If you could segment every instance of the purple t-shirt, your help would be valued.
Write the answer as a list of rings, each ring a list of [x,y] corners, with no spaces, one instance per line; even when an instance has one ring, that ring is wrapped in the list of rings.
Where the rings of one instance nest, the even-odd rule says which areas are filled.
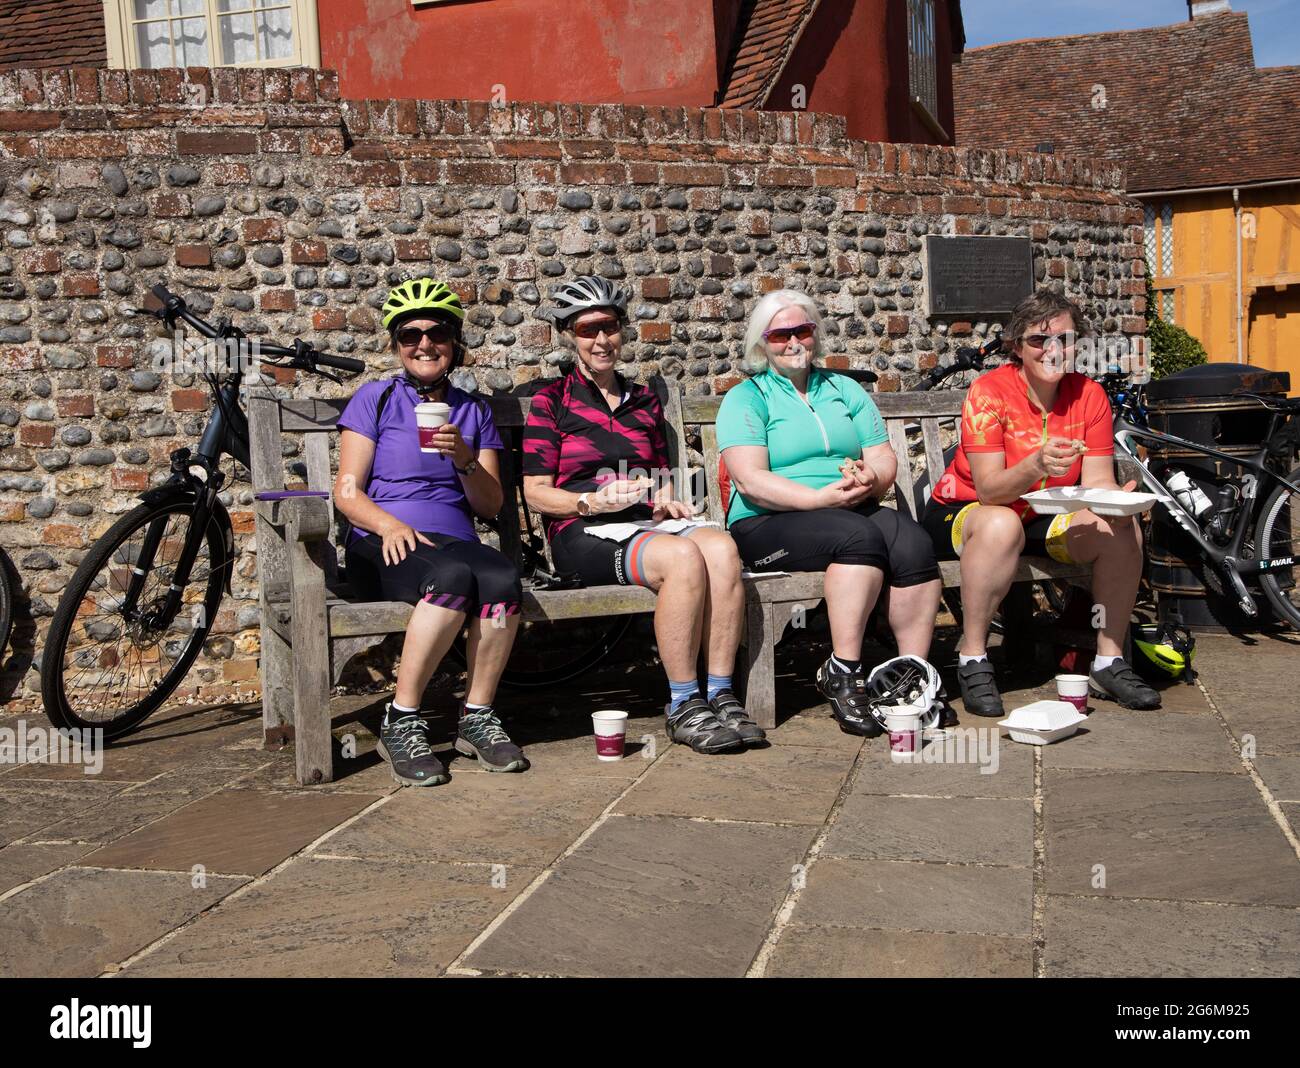
[[[415,411],[420,395],[404,380],[399,380],[386,402],[378,427],[375,418],[379,396],[395,381],[391,378],[367,383],[354,394],[338,420],[338,427],[351,430],[375,441],[375,454],[365,492],[373,502],[417,531],[434,532],[477,542],[470,506],[450,457],[420,451]],[[464,440],[476,454],[480,449],[501,450],[504,446],[484,401],[449,385],[446,401],[451,407],[451,420],[459,429]],[[371,533],[354,526],[354,538]]]

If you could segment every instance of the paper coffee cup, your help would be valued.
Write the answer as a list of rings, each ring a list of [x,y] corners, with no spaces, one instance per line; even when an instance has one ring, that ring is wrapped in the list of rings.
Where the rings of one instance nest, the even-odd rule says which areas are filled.
[[[440,402],[427,402],[418,404],[415,408],[421,452],[432,453],[438,452],[433,445],[433,436],[437,429],[450,421],[450,405]]]
[[[1089,692],[1089,677],[1085,675],[1067,674],[1061,674],[1056,676],[1055,680],[1059,699],[1071,703],[1082,713],[1086,712],[1087,708]]]
[[[917,751],[921,728],[921,713],[912,707],[903,706],[895,710],[886,710],[885,715],[886,726],[889,733],[891,754],[912,754]]]
[[[611,762],[620,760],[624,757],[626,728],[628,716],[627,711],[601,710],[592,714],[593,726],[598,760]]]

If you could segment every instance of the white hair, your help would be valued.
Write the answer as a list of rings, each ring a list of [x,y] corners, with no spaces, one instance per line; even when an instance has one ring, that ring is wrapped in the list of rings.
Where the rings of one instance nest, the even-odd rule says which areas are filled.
[[[806,294],[795,290],[779,289],[768,293],[759,300],[749,317],[744,338],[743,359],[746,369],[752,374],[760,373],[769,366],[767,347],[763,332],[769,328],[771,322],[782,310],[793,307],[801,308],[817,329],[813,341],[811,363],[819,362],[822,355],[822,317],[814,301]]]

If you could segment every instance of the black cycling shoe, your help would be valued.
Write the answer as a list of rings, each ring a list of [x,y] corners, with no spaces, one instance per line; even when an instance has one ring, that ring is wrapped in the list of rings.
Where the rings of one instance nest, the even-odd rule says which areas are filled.
[[[1152,710],[1162,707],[1159,693],[1142,680],[1128,663],[1120,658],[1104,669],[1090,672],[1090,694],[1095,697],[1112,700],[1127,708],[1139,710]]]
[[[458,724],[458,733],[454,748],[463,755],[475,757],[484,769],[494,772],[522,771],[528,767],[528,762],[523,752],[507,735],[491,707],[479,711],[466,713],[463,708]]]
[[[871,738],[879,736],[883,731],[882,726],[870,712],[866,688],[867,674],[861,670],[851,673],[838,673],[830,671],[832,661],[828,660],[817,670],[816,682],[819,691],[830,703],[833,717],[845,733]]]
[[[954,727],[960,725],[957,713],[948,700],[944,689],[942,685],[936,697],[936,701],[940,707],[940,711],[936,726],[941,729]]]
[[[719,692],[709,703],[719,721],[739,734],[743,744],[747,746],[755,746],[766,742],[766,732],[751,719],[740,701],[732,691],[728,689]]]
[[[688,745],[696,752],[704,754],[719,753],[741,748],[744,744],[740,733],[723,722],[711,706],[703,698],[696,696],[686,701],[672,714],[667,714],[667,734],[671,742]]]
[[[391,722],[384,722],[381,728],[377,749],[381,756],[390,763],[390,769],[395,780],[403,785],[428,786],[446,783],[450,778],[444,765],[434,754],[429,743],[428,725],[418,715],[408,714]],[[391,703],[385,710],[386,721],[391,712]]]
[[[996,685],[994,668],[990,660],[984,658],[958,667],[958,677],[962,699],[966,710],[975,715],[983,717],[1000,717],[1005,714],[1001,697]]]

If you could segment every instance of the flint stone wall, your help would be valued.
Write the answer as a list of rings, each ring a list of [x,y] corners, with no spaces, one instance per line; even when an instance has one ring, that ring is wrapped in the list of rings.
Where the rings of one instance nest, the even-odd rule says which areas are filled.
[[[1109,334],[1144,332],[1141,210],[1124,195],[1118,168],[1052,156],[851,141],[838,116],[683,108],[462,101],[343,101],[331,71],[194,69],[153,71],[83,70],[0,72],[0,541],[16,562],[29,600],[0,697],[31,698],[38,689],[33,658],[60,592],[88,546],[149,486],[166,479],[170,450],[194,443],[211,401],[201,378],[159,369],[169,346],[127,311],[160,279],[206,316],[224,315],[268,342],[304,337],[322,348],[366,359],[369,379],[392,372],[377,310],[391,284],[425,273],[447,280],[468,304],[466,385],[500,391],[553,372],[559,356],[543,310],[549,286],[587,272],[621,280],[631,294],[627,373],[679,378],[691,393],[719,392],[740,381],[740,339],[754,298],[778,286],[807,290],[826,313],[828,363],[877,371],[881,390],[898,390],[991,324],[926,320],[920,238],[927,233],[1025,235],[1033,239],[1038,278],[1082,302],[1095,327]],[[256,564],[248,473],[238,468],[225,493],[241,549],[234,585],[182,694],[211,700],[257,684]],[[287,395],[337,395],[341,388],[318,378],[275,372]]]

